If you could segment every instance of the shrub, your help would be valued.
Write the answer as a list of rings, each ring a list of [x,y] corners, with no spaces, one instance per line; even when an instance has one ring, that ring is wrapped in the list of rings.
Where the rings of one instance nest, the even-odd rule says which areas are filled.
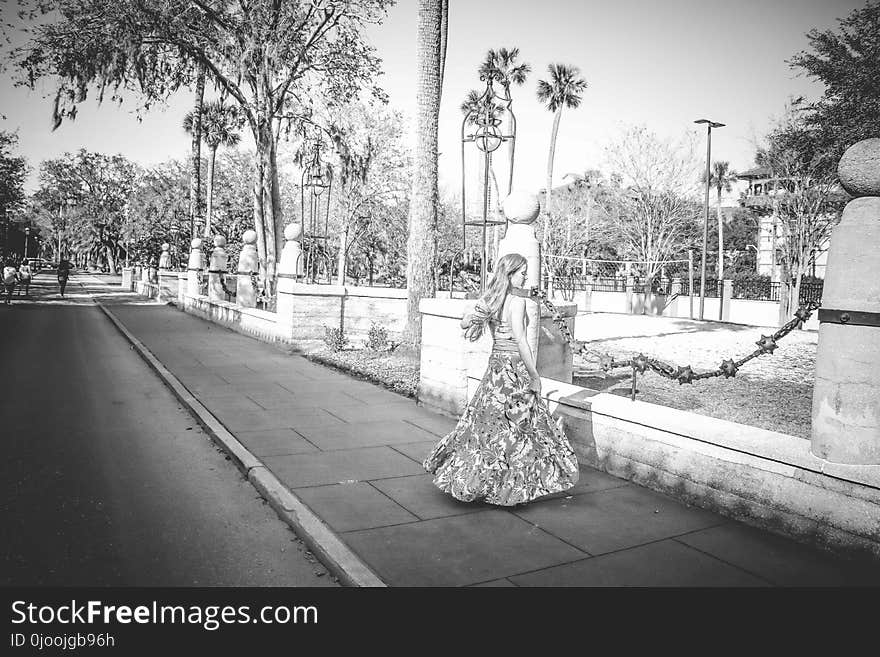
[[[387,332],[386,328],[380,325],[375,322],[371,322],[370,328],[368,332],[368,337],[366,343],[366,348],[375,351],[382,351],[387,350],[389,345]]]
[[[342,328],[332,328],[325,326],[324,329],[324,337],[323,339],[327,347],[330,351],[337,352],[344,350],[349,345],[349,340]]]

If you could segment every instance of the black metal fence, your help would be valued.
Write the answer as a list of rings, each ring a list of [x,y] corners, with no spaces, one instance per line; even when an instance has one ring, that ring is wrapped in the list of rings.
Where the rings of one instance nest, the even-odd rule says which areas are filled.
[[[626,292],[628,280],[624,277],[596,277],[575,275],[555,276],[553,280],[554,289],[560,292],[564,298],[571,299],[575,293],[583,291],[590,285],[593,292]],[[779,301],[782,287],[781,283],[767,280],[734,280],[732,286],[732,299]],[[800,290],[800,304],[812,301],[822,301],[823,281],[802,283]],[[650,291],[656,294],[673,295],[673,278],[656,278],[651,281]],[[705,297],[710,298],[718,298],[722,296],[723,281],[715,279],[707,279]],[[649,285],[645,277],[632,277],[632,288],[634,293],[644,293]],[[680,295],[688,296],[691,292],[689,282],[686,277],[678,281]],[[700,296],[700,278],[694,278],[694,295]]]

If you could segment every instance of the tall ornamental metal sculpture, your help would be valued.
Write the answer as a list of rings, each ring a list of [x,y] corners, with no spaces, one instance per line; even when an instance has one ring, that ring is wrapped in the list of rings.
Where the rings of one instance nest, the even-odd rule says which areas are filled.
[[[323,258],[329,283],[332,274],[327,264],[329,214],[333,175],[332,167],[321,160],[322,141],[317,137],[314,142],[311,154],[303,170],[301,182],[301,213],[306,247],[304,274],[307,279],[311,278],[311,282],[317,281],[320,262]]]
[[[480,80],[486,82],[486,89],[463,119],[461,131],[462,155],[462,240],[463,252],[467,250],[466,226],[479,226],[482,230],[482,256],[480,282],[480,292],[485,291],[487,280],[488,254],[487,231],[488,226],[504,225],[506,221],[489,218],[490,197],[489,180],[492,154],[504,143],[508,143],[510,148],[510,168],[508,186],[508,194],[511,190],[513,165],[513,150],[515,145],[516,123],[512,108],[512,101],[509,97],[498,95],[493,86],[495,81],[500,81],[500,77],[493,75],[481,75]],[[468,221],[466,206],[466,144],[472,142],[483,155],[483,198],[481,218]],[[506,113],[510,119],[510,134],[504,134],[501,128],[502,118]],[[473,128],[473,132],[467,134],[468,125]]]

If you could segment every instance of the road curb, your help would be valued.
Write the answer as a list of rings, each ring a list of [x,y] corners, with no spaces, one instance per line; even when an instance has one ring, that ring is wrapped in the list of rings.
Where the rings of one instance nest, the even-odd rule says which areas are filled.
[[[190,411],[205,430],[230,456],[248,480],[277,513],[306,544],[322,563],[343,585],[357,587],[383,587],[387,586],[337,535],[265,466],[259,459],[249,452],[195,396],[169,371],[141,341],[136,338],[112,312],[95,298],[97,305],[179,400]]]

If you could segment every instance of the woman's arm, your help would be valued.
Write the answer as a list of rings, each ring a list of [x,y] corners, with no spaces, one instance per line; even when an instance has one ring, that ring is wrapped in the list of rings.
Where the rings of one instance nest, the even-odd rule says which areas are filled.
[[[511,331],[515,340],[521,357],[531,379],[530,388],[537,393],[541,393],[540,377],[536,369],[535,359],[527,340],[526,327],[525,299],[521,297],[511,296],[509,304]]]

